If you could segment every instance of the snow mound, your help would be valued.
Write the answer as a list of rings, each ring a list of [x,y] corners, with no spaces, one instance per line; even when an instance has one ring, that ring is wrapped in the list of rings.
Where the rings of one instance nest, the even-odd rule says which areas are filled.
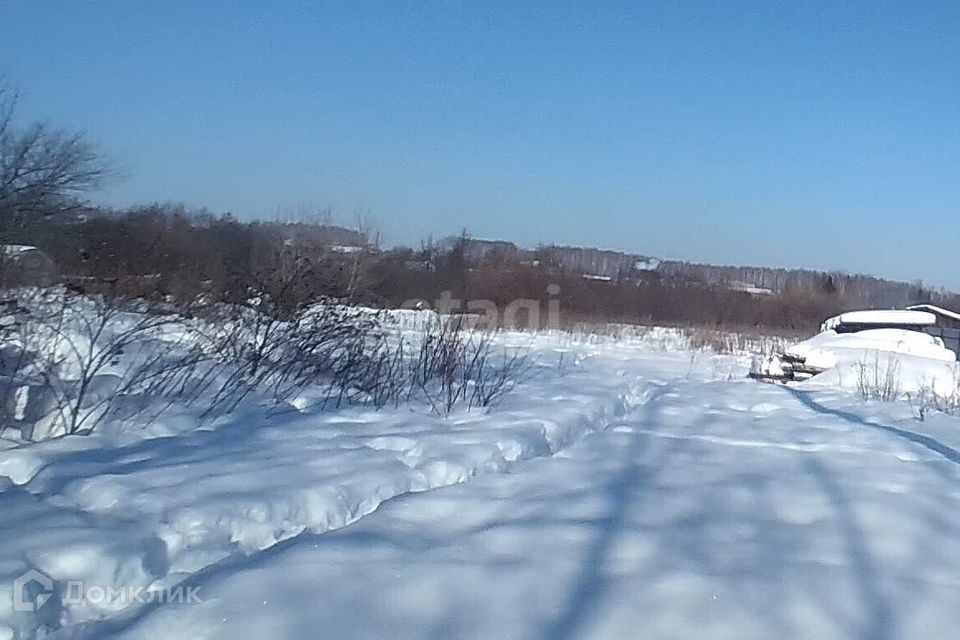
[[[753,374],[759,377],[805,380],[812,386],[828,386],[869,396],[873,387],[883,385],[886,397],[931,392],[943,397],[953,397],[960,388],[960,366],[957,361],[957,354],[945,347],[941,339],[913,330],[890,328],[881,328],[849,333],[837,333],[834,329],[827,330],[803,342],[788,347],[783,353],[754,363]]]
[[[607,347],[580,347],[581,359],[560,358],[561,351],[538,350],[546,362],[520,393],[509,394],[494,412],[460,411],[442,418],[417,405],[381,411],[360,407],[330,411],[318,409],[271,411],[251,406],[230,414],[202,429],[184,430],[172,425],[160,437],[119,439],[110,431],[32,443],[0,442],[0,508],[8,516],[0,526],[0,585],[8,585],[31,569],[43,573],[61,590],[72,580],[106,589],[169,590],[195,574],[235,557],[251,556],[297,535],[337,530],[373,513],[388,499],[464,482],[480,476],[510,472],[519,462],[553,455],[616,422],[623,414],[653,397],[657,381],[627,372],[628,356],[621,347],[616,360],[602,354]],[[36,613],[12,610],[12,592],[0,590],[0,637],[31,638],[57,629],[125,615],[120,603],[70,602],[53,598]],[[676,376],[690,372],[689,356],[655,353],[646,363],[662,361]],[[498,339],[517,340],[522,336],[507,334]]]
[[[880,352],[913,356],[944,362],[955,362],[956,354],[945,348],[941,340],[926,334],[910,330],[885,328],[867,330],[854,333],[837,333],[832,330],[821,333],[806,341],[788,348],[786,354],[794,357],[805,358],[807,363],[822,368],[832,368],[842,360],[846,360],[851,354],[857,358],[862,358],[865,352]]]
[[[883,326],[887,327],[900,326],[935,326],[937,322],[936,315],[930,312],[911,310],[865,310],[844,313],[828,320],[823,323],[824,330],[836,329],[839,325]]]

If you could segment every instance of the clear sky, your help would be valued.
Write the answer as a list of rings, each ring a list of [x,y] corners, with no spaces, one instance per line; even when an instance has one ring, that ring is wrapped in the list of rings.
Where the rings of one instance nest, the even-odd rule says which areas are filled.
[[[84,130],[127,169],[129,176],[99,197],[112,205],[172,199],[248,217],[275,217],[279,210],[329,206],[346,223],[361,213],[378,221],[388,242],[410,243],[467,229],[476,237],[600,246],[672,258],[724,263],[848,269],[960,288],[960,2],[763,0],[655,2],[261,2],[0,0],[0,69],[21,91],[21,114]]]

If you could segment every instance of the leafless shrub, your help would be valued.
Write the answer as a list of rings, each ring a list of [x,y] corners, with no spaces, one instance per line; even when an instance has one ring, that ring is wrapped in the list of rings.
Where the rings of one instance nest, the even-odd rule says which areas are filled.
[[[467,408],[490,407],[523,380],[531,369],[531,362],[525,353],[510,353],[504,350],[497,358],[490,333],[466,328],[461,317],[455,315],[451,321],[427,328],[420,342],[420,347],[413,361],[411,375],[413,382],[412,389],[417,387],[436,413],[447,416],[458,404],[466,404]]]
[[[492,334],[467,328],[459,317],[454,316],[426,324],[418,337],[390,336],[381,328],[379,314],[328,300],[292,314],[278,313],[268,298],[258,297],[253,305],[238,307],[223,307],[205,321],[220,327],[213,337],[207,337],[208,350],[216,354],[219,372],[207,378],[207,385],[197,385],[196,398],[204,391],[209,395],[205,416],[228,412],[253,393],[265,394],[276,406],[289,401],[311,386],[323,405],[364,404],[380,408],[422,398],[440,415],[447,415],[458,405],[469,409],[490,407],[525,378],[531,367],[525,353],[496,353]]]
[[[855,365],[855,370],[857,374],[857,388],[858,392],[864,400],[877,400],[885,402],[896,401],[901,395],[900,377],[901,367],[900,360],[890,353],[881,363],[880,352],[876,352],[872,362],[865,360],[858,361]]]
[[[916,392],[907,395],[908,400],[918,420],[924,421],[929,413],[933,411],[951,415],[960,415],[960,369],[954,368],[953,376],[948,385],[939,384],[936,379],[928,383],[924,381]]]
[[[526,353],[511,353],[505,350],[500,353],[499,357],[493,355],[489,338],[485,340],[477,350],[479,357],[470,360],[476,365],[470,378],[473,382],[473,388],[469,398],[469,407],[489,407],[494,405],[507,393],[526,380],[532,373],[532,363]]]
[[[931,389],[924,383],[916,392],[907,394],[908,401],[916,416],[919,421],[924,422],[928,413],[931,409],[931,399],[930,395]]]
[[[30,431],[33,438],[89,433],[117,407],[121,398],[148,390],[156,391],[196,364],[200,354],[174,341],[160,339],[165,330],[180,322],[180,316],[155,312],[141,303],[129,303],[97,297],[84,297],[53,289],[21,292],[6,318],[4,342],[7,349],[4,365],[6,383],[4,393],[7,420],[19,422],[16,426]],[[11,401],[22,406],[11,411]]]
[[[934,409],[940,412],[955,415],[960,414],[960,371],[955,369],[949,389],[941,393],[934,387],[931,394],[930,393]]]
[[[328,300],[298,311],[276,307],[266,295],[255,296],[247,305],[216,305],[177,313],[179,307],[72,293],[62,289],[21,291],[0,303],[0,381],[2,426],[15,426],[29,439],[91,433],[108,417],[155,419],[173,403],[200,408],[202,419],[230,412],[248,397],[280,408],[306,391],[322,405],[364,404],[379,408],[413,400],[425,400],[439,415],[447,415],[456,407],[489,408],[524,378],[531,368],[526,354],[496,351],[492,334],[467,329],[458,321],[432,323],[413,339],[383,331],[378,313]],[[33,405],[25,412],[24,393]]]
[[[281,312],[265,294],[251,300],[248,305],[220,306],[204,319],[219,329],[206,340],[207,349],[216,355],[222,369],[205,415],[232,410],[254,391],[263,392],[277,405],[286,402],[311,385],[326,386],[338,405],[356,394],[364,393],[369,385],[369,370],[385,363],[379,348],[383,340],[374,316],[362,310],[328,301],[291,313]]]

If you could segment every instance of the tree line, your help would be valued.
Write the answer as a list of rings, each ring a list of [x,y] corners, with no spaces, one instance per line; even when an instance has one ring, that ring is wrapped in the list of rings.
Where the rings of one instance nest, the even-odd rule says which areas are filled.
[[[957,295],[925,288],[921,283],[901,283],[863,276],[800,270],[712,266],[658,261],[642,256],[589,248],[545,246],[527,250],[508,242],[476,240],[465,233],[441,242],[424,241],[419,247],[380,248],[376,233],[368,228],[346,229],[323,220],[245,221],[174,203],[159,203],[119,210],[91,205],[85,198],[114,173],[97,147],[86,138],[42,123],[22,124],[16,116],[17,96],[0,80],[0,244],[36,245],[54,259],[64,283],[78,292],[103,293],[115,296],[163,298],[186,305],[195,301],[242,302],[266,293],[279,308],[292,312],[320,298],[338,298],[351,303],[393,308],[415,300],[434,301],[445,291],[460,301],[483,299],[502,306],[520,298],[549,303],[548,285],[560,286],[561,319],[571,322],[624,322],[801,331],[814,330],[824,318],[853,307],[889,307],[926,301],[960,308]],[[768,296],[730,286],[744,282],[770,291]]]

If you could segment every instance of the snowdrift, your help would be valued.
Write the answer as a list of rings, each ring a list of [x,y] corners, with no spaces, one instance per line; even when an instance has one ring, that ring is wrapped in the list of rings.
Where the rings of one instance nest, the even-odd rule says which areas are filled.
[[[437,415],[425,400],[414,397],[402,406],[335,405],[297,400],[279,406],[253,392],[248,401],[219,416],[201,420],[199,406],[188,405],[177,395],[159,399],[161,413],[137,414],[137,420],[108,413],[94,431],[32,441],[18,427],[0,430],[0,531],[5,544],[0,551],[0,639],[41,637],[54,632],[72,633],[81,626],[127,614],[141,604],[124,598],[71,600],[58,597],[71,583],[152,596],[224,561],[255,554],[299,535],[337,530],[375,511],[385,501],[404,494],[420,493],[484,476],[507,473],[523,461],[553,456],[646,402],[658,386],[649,378],[661,364],[671,377],[694,374],[721,375],[717,363],[667,349],[651,336],[639,337],[629,350],[616,340],[599,344],[562,343],[557,335],[494,333],[497,348],[530,350],[533,371],[519,392],[508,393],[494,410],[470,410],[462,405],[448,415]],[[62,315],[69,320],[52,337],[27,331],[17,333],[64,352],[57,374],[68,383],[82,373],[83,356],[101,354],[116,334],[142,321],[140,314],[123,312],[111,317],[97,344],[83,343],[87,318],[98,316],[93,308],[75,306]],[[170,352],[166,345],[190,347],[196,332],[163,323],[146,340],[130,346],[103,365],[104,375],[129,376],[140,361],[154,362],[152,354]],[[380,316],[391,339],[415,340],[439,317],[427,311],[359,312]],[[29,572],[39,572],[53,583],[56,596],[36,610],[17,610],[13,582]],[[250,325],[242,315],[215,329],[242,337]],[[14,392],[25,386],[23,358],[16,357]],[[723,361],[741,375],[744,359],[728,358]],[[156,399],[143,392],[134,398],[146,404]],[[26,410],[13,402],[13,416]],[[634,370],[642,363],[644,377]]]
[[[941,339],[917,331],[894,328],[880,328],[840,334],[834,329],[828,329],[810,339],[789,347],[782,353],[763,359],[755,359],[751,373],[754,378],[807,381],[812,385],[827,385],[845,390],[863,393],[866,386],[881,384],[889,386],[893,395],[917,393],[926,390],[942,395],[951,395],[956,392],[960,378],[956,354],[945,348]]]

